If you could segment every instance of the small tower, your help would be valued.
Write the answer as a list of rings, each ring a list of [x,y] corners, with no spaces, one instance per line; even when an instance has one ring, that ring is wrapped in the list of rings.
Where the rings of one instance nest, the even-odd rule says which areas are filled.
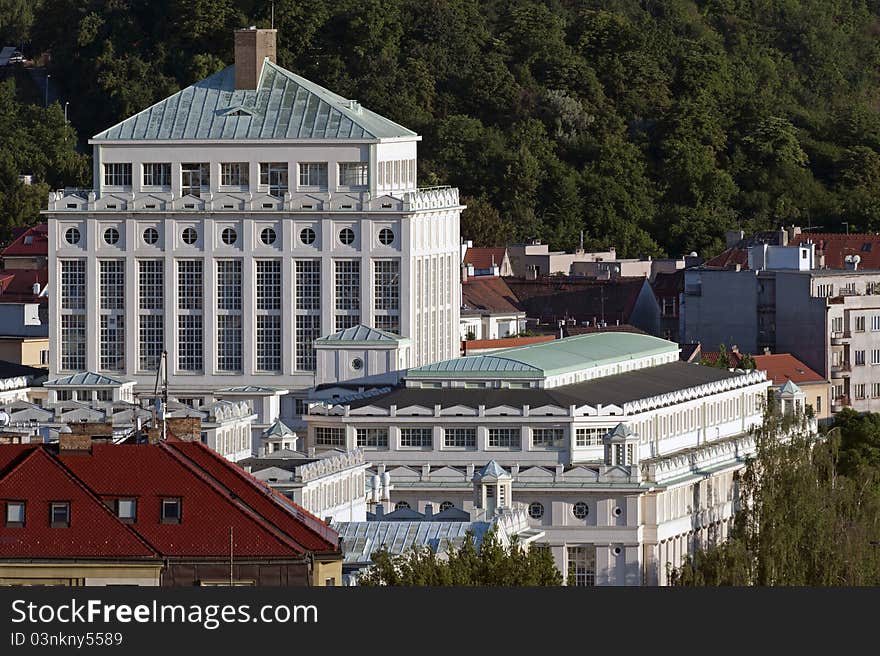
[[[805,402],[806,396],[799,386],[798,386],[789,379],[782,387],[777,390],[775,394],[782,415],[799,414],[803,412],[805,408]]]
[[[603,439],[605,450],[604,464],[608,467],[619,467],[630,468],[631,476],[640,479],[639,455],[639,437],[625,424],[619,423],[616,427],[607,433]]]
[[[473,476],[475,508],[483,510],[486,516],[494,516],[500,509],[511,507],[512,476],[493,459]]]

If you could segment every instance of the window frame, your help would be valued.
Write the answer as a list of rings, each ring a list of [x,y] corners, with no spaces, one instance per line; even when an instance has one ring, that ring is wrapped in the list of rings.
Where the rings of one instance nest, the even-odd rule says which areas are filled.
[[[182,523],[182,497],[164,497],[160,499],[160,523],[165,524],[178,524]],[[176,517],[169,517],[166,513],[166,504],[171,503],[176,504],[177,512]]]
[[[27,502],[24,500],[6,500],[5,505],[5,512],[4,516],[5,522],[5,526],[9,528],[22,528],[26,525],[27,517]],[[21,510],[20,516],[22,520],[10,520],[10,509],[15,506],[19,506]]]
[[[54,501],[49,503],[49,518],[50,528],[69,528],[71,519],[71,510],[69,501]],[[56,511],[60,510],[63,511],[63,519],[56,519]]]

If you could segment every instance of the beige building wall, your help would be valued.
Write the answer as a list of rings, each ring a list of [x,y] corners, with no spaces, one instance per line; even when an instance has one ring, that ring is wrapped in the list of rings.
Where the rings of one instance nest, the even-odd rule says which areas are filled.
[[[49,347],[48,338],[7,338],[5,339],[0,339],[0,360],[3,360],[23,365],[35,367],[46,367],[47,365],[41,363],[41,351],[48,351]]]
[[[131,585],[154,587],[159,586],[162,563],[139,564],[113,563],[60,563],[0,563],[0,586],[86,586]]]
[[[324,561],[315,560],[313,570],[313,585],[317,587],[321,587],[340,586],[342,581],[342,561],[340,557],[340,560]]]

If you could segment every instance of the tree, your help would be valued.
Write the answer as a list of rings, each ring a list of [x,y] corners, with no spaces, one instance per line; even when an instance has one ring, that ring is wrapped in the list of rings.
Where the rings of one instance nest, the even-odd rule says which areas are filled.
[[[877,468],[859,468],[850,476],[840,474],[841,440],[838,430],[830,431],[823,440],[811,432],[801,416],[781,416],[774,404],[769,404],[763,425],[755,432],[757,453],[739,477],[738,511],[728,542],[699,551],[670,574],[673,585],[695,586],[712,585],[797,585],[801,586],[876,585],[880,580],[880,556],[873,545],[880,537],[880,479]]]
[[[450,549],[446,560],[439,558],[430,547],[415,548],[398,556],[391,555],[384,546],[372,554],[373,564],[357,579],[360,585],[373,586],[562,586],[562,576],[556,568],[549,549],[534,547],[526,549],[515,543],[506,548],[500,543],[494,525],[483,537],[479,549],[476,547],[473,533],[469,531],[460,547]]]

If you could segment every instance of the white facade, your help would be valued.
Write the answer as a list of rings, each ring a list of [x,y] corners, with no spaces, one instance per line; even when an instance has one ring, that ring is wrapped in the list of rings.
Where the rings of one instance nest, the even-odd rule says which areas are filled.
[[[152,390],[161,351],[168,352],[170,392],[175,395],[210,397],[214,389],[246,385],[306,389],[315,383],[315,339],[361,323],[411,339],[411,362],[418,365],[458,354],[459,202],[456,188],[417,189],[416,152],[419,136],[266,61],[260,82],[265,96],[230,86],[232,77],[225,70],[94,137],[94,189],[51,192],[48,206],[50,287],[56,291],[50,302],[50,375],[90,371],[123,375],[136,382],[136,391]],[[270,95],[292,103],[288,113],[259,103]],[[328,126],[345,124],[351,137],[328,133]],[[281,414],[294,415],[293,403],[284,403]],[[257,119],[272,127],[257,131]],[[302,102],[316,112],[302,111]]]
[[[406,379],[409,386],[368,397],[354,397],[311,406],[306,444],[314,448],[363,448],[372,462],[393,481],[392,505],[402,502],[421,513],[428,504],[440,509],[451,505],[473,513],[475,504],[472,481],[476,470],[491,459],[509,471],[512,479],[512,503],[528,506],[533,528],[543,530],[558,566],[573,584],[653,585],[666,583],[666,565],[676,566],[700,544],[725,537],[734,511],[734,473],[755,450],[749,431],[761,422],[770,383],[763,372],[730,372],[679,362],[650,362],[647,358],[623,360],[614,367],[608,362],[590,379],[580,377],[592,367],[571,365],[581,382],[568,382],[547,367],[528,389],[483,384],[479,390],[459,370],[460,387],[447,380],[441,389],[414,386],[434,381]],[[574,348],[558,340],[549,343],[551,351],[512,349],[476,357],[472,369],[484,369],[503,359],[494,375],[499,383],[516,372],[509,363],[530,358],[532,365]],[[603,338],[599,346],[604,353],[612,338]],[[656,338],[640,336],[649,347]],[[426,377],[425,366],[415,373]]]

